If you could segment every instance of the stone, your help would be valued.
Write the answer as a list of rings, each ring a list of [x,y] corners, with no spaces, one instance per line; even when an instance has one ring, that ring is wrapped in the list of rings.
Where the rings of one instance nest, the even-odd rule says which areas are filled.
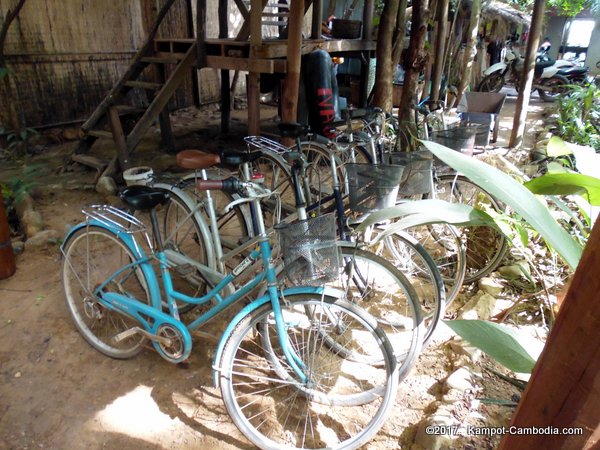
[[[44,247],[48,245],[53,245],[58,243],[59,239],[59,235],[57,231],[49,229],[49,230],[40,231],[31,237],[26,240],[25,245],[25,250],[29,250]]]
[[[493,278],[489,277],[484,277],[479,280],[478,284],[480,289],[484,292],[495,297],[501,294],[504,288],[503,285]]]
[[[477,295],[470,299],[463,307],[459,316],[461,319],[470,320],[477,320],[475,319],[487,320],[491,318],[493,314],[496,302],[496,298],[491,295],[481,291]]]
[[[113,178],[109,177],[101,177],[98,181],[96,185],[96,191],[101,194],[106,195],[115,195],[118,190],[117,186]]]
[[[471,382],[471,374],[467,368],[461,367],[454,372],[448,377],[446,381],[446,385],[451,389],[455,389],[461,391],[473,390],[473,386]]]
[[[20,195],[18,201],[15,202],[15,209],[19,217],[22,218],[27,211],[34,211],[34,202],[32,197],[29,194],[25,193]]]
[[[41,214],[33,210],[27,210],[20,219],[21,220],[21,224],[25,230],[25,234],[28,238],[34,235],[43,230],[43,220]]]
[[[442,450],[450,448],[456,435],[433,433],[433,431],[439,431],[431,428],[434,427],[443,427],[458,426],[452,419],[442,416],[438,417],[434,416],[425,420],[419,424],[415,437],[415,443],[423,449],[432,450]],[[451,431],[449,427],[447,431]]]
[[[481,350],[476,347],[469,345],[469,343],[461,339],[459,340],[452,340],[448,341],[447,345],[455,354],[466,355],[472,363],[476,363],[481,357],[483,353]]]
[[[20,240],[13,240],[11,243],[14,254],[18,255],[19,254],[23,253],[24,249],[24,243]]]
[[[517,263],[507,266],[502,266],[498,268],[497,272],[504,278],[508,280],[514,280],[518,279],[523,276],[527,276],[524,267],[523,263]]]

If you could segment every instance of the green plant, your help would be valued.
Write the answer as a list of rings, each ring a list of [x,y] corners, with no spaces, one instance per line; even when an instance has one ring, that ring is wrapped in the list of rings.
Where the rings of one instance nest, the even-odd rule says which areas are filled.
[[[3,197],[9,202],[9,208],[12,208],[14,204],[19,203],[27,195],[31,194],[32,190],[40,184],[37,180],[39,171],[42,165],[38,164],[34,164],[25,167],[21,175],[19,176],[14,176],[5,182],[0,182],[0,187]]]
[[[39,136],[39,132],[32,128],[25,128],[20,131],[8,134],[7,139],[8,146],[7,149],[17,155],[23,155],[28,153],[31,142],[35,137]]]
[[[553,133],[566,141],[581,145],[590,146],[597,150],[595,151],[600,151],[600,90],[594,83],[587,86],[569,85],[569,95],[562,96],[558,99],[557,106],[558,117],[556,128]]]

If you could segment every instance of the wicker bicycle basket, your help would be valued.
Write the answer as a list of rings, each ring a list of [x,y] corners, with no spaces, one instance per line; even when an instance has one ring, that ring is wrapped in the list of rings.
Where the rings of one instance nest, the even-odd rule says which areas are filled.
[[[366,213],[375,211],[389,207],[395,204],[404,167],[397,165],[377,165],[352,163],[345,165],[348,180],[349,206],[351,210],[355,212]]]
[[[336,243],[336,231],[335,214],[326,214],[318,217],[276,227],[279,234],[280,244],[284,262],[284,270],[289,281],[295,285],[319,285],[333,280],[338,277],[340,263],[339,258],[339,253]]]

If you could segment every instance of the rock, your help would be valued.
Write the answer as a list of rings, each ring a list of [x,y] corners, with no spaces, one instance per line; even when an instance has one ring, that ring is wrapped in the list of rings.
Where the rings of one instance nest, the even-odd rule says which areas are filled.
[[[34,211],[34,206],[33,208],[34,203],[33,199],[29,194],[25,193],[26,194],[20,195],[18,200],[15,204],[15,209],[19,217],[22,218],[27,211]]]
[[[466,355],[472,363],[476,363],[481,357],[483,353],[481,350],[476,347],[469,345],[469,343],[463,340],[456,341],[452,340],[448,342],[448,346],[453,352],[457,354]]]
[[[465,391],[474,389],[471,383],[471,374],[467,368],[461,367],[454,372],[447,378],[446,382],[447,386],[451,389],[455,389],[461,391]]]
[[[13,240],[11,243],[13,250],[14,254],[18,254],[16,255],[23,253],[24,249],[24,243],[20,240]]]
[[[34,235],[43,230],[43,220],[41,214],[35,211],[31,210],[27,210],[21,218],[21,223],[24,229],[25,229],[25,233],[28,238]]]
[[[496,298],[491,295],[481,291],[465,304],[461,310],[459,317],[466,320],[474,320],[478,319],[485,320],[489,319],[493,314],[496,302]]]
[[[497,272],[504,278],[508,280],[513,280],[518,279],[523,276],[523,277],[530,278],[530,273],[529,266],[527,261],[517,261],[516,263],[508,266],[502,266],[498,268]]]
[[[45,230],[37,233],[31,237],[26,240],[25,245],[25,250],[30,251],[28,250],[44,247],[48,245],[52,245],[57,244],[59,240],[59,236],[57,230]]]
[[[479,288],[486,293],[495,297],[502,293],[504,286],[493,278],[489,277],[484,277],[479,280]]]
[[[20,378],[22,376],[21,372],[17,372],[14,374],[14,378]]]
[[[113,178],[109,177],[101,177],[98,181],[96,185],[96,191],[101,194],[106,195],[115,195],[118,190],[115,182]]]
[[[452,404],[460,400],[464,399],[465,395],[464,396],[464,391],[459,390],[454,388],[450,388],[447,393],[443,396],[442,401],[447,404]]]
[[[457,424],[451,419],[444,416],[434,416],[420,423],[415,436],[415,444],[419,445],[422,448],[429,450],[441,450],[450,448],[456,435],[436,433],[440,431],[440,428],[436,429],[435,426],[446,428],[449,433],[451,430],[450,426],[457,426]]]

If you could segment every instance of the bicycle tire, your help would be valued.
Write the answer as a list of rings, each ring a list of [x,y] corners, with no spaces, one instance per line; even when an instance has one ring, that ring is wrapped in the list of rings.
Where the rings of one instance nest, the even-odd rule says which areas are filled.
[[[448,224],[434,224],[428,225],[413,226],[402,230],[418,241],[434,261],[442,276],[443,283],[446,288],[446,308],[456,299],[464,282],[466,274],[466,257],[461,238],[457,228]]]
[[[412,368],[422,348],[425,331],[418,295],[403,273],[386,260],[370,251],[359,249],[356,244],[343,241],[337,241],[342,263],[338,279],[326,284],[344,291],[347,301],[359,306],[375,318],[380,327],[384,330],[393,347],[399,365],[398,374],[400,380],[404,379]]]
[[[281,305],[290,344],[307,369],[307,380],[303,382],[289,369],[283,378],[281,371],[287,364],[280,349],[274,325],[274,316],[271,304],[266,304],[250,313],[238,324],[227,338],[219,365],[219,382],[225,406],[234,423],[249,440],[261,449],[318,448],[356,448],[365,443],[378,431],[394,404],[398,385],[393,353],[384,334],[370,317],[358,308],[341,301],[315,294],[287,296]],[[381,354],[382,365],[376,367],[360,362],[350,362],[332,351],[322,340],[331,333],[336,333],[340,342],[342,334],[354,352],[359,348],[370,354]],[[330,316],[345,318],[345,326],[342,330],[332,328]],[[266,338],[272,342],[272,352],[265,352],[261,344]],[[269,336],[261,336],[265,329],[272,329]]]
[[[124,314],[104,307],[94,295],[93,290],[123,267],[137,259],[133,253],[115,234],[99,226],[89,225],[72,233],[62,246],[61,279],[67,307],[78,331],[89,344],[103,354],[116,359],[126,359],[134,357],[142,350],[146,339],[136,333],[117,342],[114,342],[114,337],[138,325],[138,321]],[[150,305],[146,279],[140,267],[136,266],[117,276],[113,282],[105,288],[131,297]]]
[[[425,326],[425,330],[423,342],[423,347],[427,346],[431,339],[440,320],[444,313],[446,306],[446,288],[440,272],[432,257],[418,241],[408,234],[403,232],[397,232],[385,238],[383,242],[378,247],[376,254],[382,256],[404,274],[415,290],[419,300]],[[458,289],[449,289],[448,294],[453,295]]]
[[[508,248],[508,241],[503,234],[489,227],[460,227],[459,231],[461,239],[465,248],[466,264],[466,273],[464,283],[472,283],[494,271],[501,262]],[[463,175],[451,174],[437,175],[434,185],[435,189],[434,197],[453,203],[463,203],[479,209],[490,208],[498,212],[502,212],[502,205],[493,196]]]

